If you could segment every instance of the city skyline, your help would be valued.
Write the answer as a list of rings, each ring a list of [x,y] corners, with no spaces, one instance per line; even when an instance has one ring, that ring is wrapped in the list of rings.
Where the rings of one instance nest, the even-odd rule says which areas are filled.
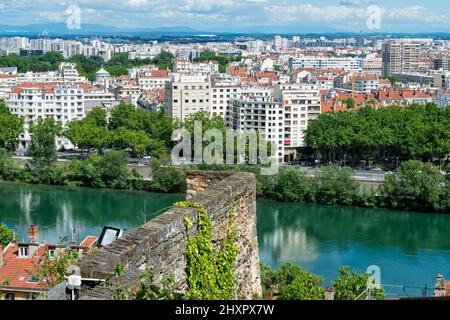
[[[82,0],[76,1],[53,0],[47,1],[7,0],[0,3],[0,17],[3,25],[19,26],[36,24],[65,23],[75,13],[74,8],[80,8],[81,29],[75,30],[82,30],[84,25],[95,24],[115,27],[115,29],[125,31],[137,30],[142,31],[153,29],[185,26],[199,31],[214,32],[229,32],[292,33],[359,32],[407,32],[411,33],[442,32],[450,29],[450,3],[444,3],[433,0],[425,3],[415,0],[411,1],[399,0],[395,4],[382,0],[325,0],[313,1],[285,0],[281,2],[273,0],[200,0],[196,1],[190,0],[149,0],[107,1],[101,0],[94,2]],[[368,19],[376,19],[379,12],[379,24],[372,28],[368,23]]]

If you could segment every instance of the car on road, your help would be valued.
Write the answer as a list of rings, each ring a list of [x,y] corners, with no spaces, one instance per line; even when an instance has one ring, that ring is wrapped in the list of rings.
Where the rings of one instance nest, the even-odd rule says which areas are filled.
[[[20,157],[25,157],[26,155],[26,153],[24,152],[18,151],[14,153],[15,156]]]

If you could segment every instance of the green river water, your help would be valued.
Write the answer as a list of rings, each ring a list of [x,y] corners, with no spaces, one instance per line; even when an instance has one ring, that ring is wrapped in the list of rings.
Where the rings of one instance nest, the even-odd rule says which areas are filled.
[[[375,209],[347,208],[258,201],[258,237],[261,262],[275,267],[288,262],[297,263],[307,270],[324,277],[324,286],[336,277],[339,266],[348,264],[361,272],[371,265],[379,265],[381,272],[382,284],[407,286],[408,288],[389,287],[387,291],[417,296],[422,294],[422,286],[434,287],[436,273],[442,273],[450,278],[450,216],[433,214],[424,214]],[[78,241],[90,234],[98,236],[103,226],[107,225],[124,229],[130,231],[152,218],[161,210],[168,207],[174,202],[184,199],[184,195],[175,195],[77,188],[71,188],[1,183],[0,188],[0,221],[11,227],[15,226],[21,238],[25,238],[27,226],[35,224],[40,226],[40,238],[50,242],[57,242],[60,237],[66,236],[70,238],[72,228],[78,231]]]

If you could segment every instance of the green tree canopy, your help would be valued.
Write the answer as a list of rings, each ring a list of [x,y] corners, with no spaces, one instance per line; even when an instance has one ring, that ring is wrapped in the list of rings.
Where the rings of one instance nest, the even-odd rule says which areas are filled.
[[[334,299],[337,300],[356,300],[358,297],[358,300],[365,300],[368,296],[368,292],[365,292],[367,288],[368,284],[369,274],[365,273],[358,274],[355,270],[350,270],[349,266],[344,266],[339,269],[339,274],[337,279],[332,282],[332,286],[335,292]],[[380,300],[384,300],[385,297],[383,289],[376,289],[375,287],[373,294],[372,299]]]
[[[0,246],[2,246],[4,248],[10,243],[14,236],[14,231],[10,229],[5,225],[4,224],[0,224]]]
[[[51,164],[54,163],[57,159],[55,143],[55,140],[62,130],[61,124],[57,122],[52,118],[47,118],[43,119],[39,119],[35,122],[30,122],[30,132],[32,136],[30,145],[29,150],[30,155],[33,159],[32,164],[37,167],[47,167]]]
[[[394,208],[406,210],[435,211],[444,212],[448,212],[450,209],[447,204],[448,200],[446,200],[447,195],[446,190],[448,187],[449,183],[441,173],[437,167],[430,163],[424,163],[415,160],[411,160],[401,164],[398,170],[393,174],[387,175],[382,188],[382,191],[388,205]]]
[[[0,149],[4,149],[10,152],[14,151],[17,147],[19,141],[19,137],[23,130],[24,120],[12,114],[6,106],[4,101],[0,99]]]

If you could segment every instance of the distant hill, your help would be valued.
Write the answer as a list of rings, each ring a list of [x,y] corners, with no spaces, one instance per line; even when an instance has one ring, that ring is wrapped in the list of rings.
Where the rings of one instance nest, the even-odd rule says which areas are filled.
[[[120,34],[124,33],[131,34],[142,34],[146,33],[153,34],[199,34],[200,32],[189,27],[183,26],[166,27],[156,28],[124,28],[93,24],[81,24],[81,28],[72,30],[67,28],[66,23],[44,23],[40,24],[33,24],[20,26],[6,25],[0,25],[0,35],[39,35],[43,34],[54,35],[71,35],[78,34],[76,35],[91,34]]]

